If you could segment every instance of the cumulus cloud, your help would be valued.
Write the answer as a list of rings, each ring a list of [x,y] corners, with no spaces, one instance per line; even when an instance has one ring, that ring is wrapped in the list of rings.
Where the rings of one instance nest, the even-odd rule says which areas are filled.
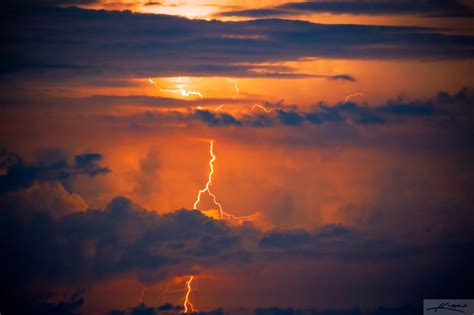
[[[135,184],[132,192],[134,196],[139,196],[140,200],[149,200],[159,195],[160,191],[160,180],[159,182],[160,177],[159,170],[160,170],[161,162],[159,157],[160,155],[156,148],[152,148],[139,163],[139,170],[131,174],[130,178]]]
[[[57,182],[44,182],[42,183],[33,183],[32,186],[22,190],[9,192],[0,196],[0,204],[4,207],[13,207],[24,212],[31,211],[46,212],[50,214],[54,219],[71,213],[88,210],[88,205],[80,195],[76,193],[67,191],[61,183]]]
[[[36,262],[23,271],[24,280],[45,279],[56,281],[67,279],[75,281],[104,279],[115,274],[135,273],[139,271],[163,271],[157,277],[166,276],[165,265],[172,270],[178,265],[183,265],[183,272],[189,272],[190,263],[205,263],[215,257],[236,256],[240,239],[237,233],[222,222],[210,219],[196,211],[183,210],[162,216],[154,212],[149,212],[133,204],[130,200],[123,198],[116,198],[103,210],[89,210],[85,212],[76,213],[53,220],[49,214],[36,211],[25,221],[21,213],[10,207],[3,207],[2,228],[8,237],[4,239],[6,252],[14,256],[21,254],[13,250],[19,246],[23,248],[22,254],[17,259],[22,260],[28,256]],[[35,245],[29,243],[30,237],[38,241]],[[21,230],[30,232],[24,235],[16,233]],[[47,258],[41,253],[48,253]]]
[[[379,232],[357,229],[348,226],[328,225],[312,230],[273,230],[262,232],[249,224],[233,225],[207,217],[198,211],[180,210],[163,215],[143,209],[126,198],[118,197],[109,203],[105,209],[73,213],[54,219],[48,213],[31,210],[28,216],[14,207],[3,207],[0,218],[1,246],[6,259],[0,262],[0,270],[4,286],[10,288],[10,296],[23,296],[27,287],[33,283],[66,284],[80,286],[117,276],[133,276],[146,283],[154,283],[170,277],[199,273],[196,267],[209,268],[223,265],[236,267],[256,263],[274,263],[299,260],[370,263],[407,260],[415,262],[428,256],[449,257],[449,265],[464,271],[465,280],[474,275],[465,267],[470,255],[463,250],[473,244],[471,240],[462,237],[431,244],[404,244],[393,240]],[[444,282],[443,292],[460,289],[457,282]]]

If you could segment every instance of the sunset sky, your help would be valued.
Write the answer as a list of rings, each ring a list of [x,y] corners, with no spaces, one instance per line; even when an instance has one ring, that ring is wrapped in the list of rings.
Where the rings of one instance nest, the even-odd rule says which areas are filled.
[[[6,0],[0,6],[0,152],[1,314],[84,314],[99,315],[178,314],[192,309],[207,314],[291,315],[302,314],[419,314],[425,298],[472,298],[474,294],[474,162],[474,6],[471,1],[423,0],[306,1],[276,0],[142,0]]]

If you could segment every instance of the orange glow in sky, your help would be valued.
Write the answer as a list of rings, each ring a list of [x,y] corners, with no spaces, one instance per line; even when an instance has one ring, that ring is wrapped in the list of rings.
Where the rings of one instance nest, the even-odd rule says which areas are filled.
[[[415,10],[409,1],[398,1],[400,6],[372,8],[381,1],[366,0],[367,9],[356,8],[361,2],[348,0],[301,3],[307,0],[62,0],[38,2],[24,0],[12,6],[2,24],[9,34],[3,54],[10,62],[0,65],[0,205],[8,211],[0,225],[7,228],[5,246],[17,259],[7,261],[6,280],[19,284],[15,296],[37,283],[60,288],[52,294],[67,298],[67,290],[86,286],[85,314],[105,314],[113,308],[132,315],[134,309],[159,308],[166,303],[170,314],[220,308],[233,310],[239,307],[290,307],[294,310],[330,309],[336,307],[385,307],[380,301],[392,301],[392,289],[384,290],[385,275],[394,276],[396,288],[406,288],[433,275],[418,271],[430,258],[405,254],[425,247],[425,239],[442,240],[444,235],[455,235],[469,220],[474,152],[471,144],[474,122],[474,45],[473,12]],[[400,264],[410,277],[397,277],[393,256],[399,253]],[[370,292],[351,292],[355,279],[370,286]],[[378,279],[373,266],[386,258]],[[442,1],[419,0],[419,4],[439,6]],[[46,241],[26,244],[31,235]],[[445,209],[452,209],[460,219],[457,223]],[[31,257],[31,266],[14,263]],[[407,299],[406,291],[400,289],[399,301]],[[368,293],[380,293],[380,299],[371,298]]]

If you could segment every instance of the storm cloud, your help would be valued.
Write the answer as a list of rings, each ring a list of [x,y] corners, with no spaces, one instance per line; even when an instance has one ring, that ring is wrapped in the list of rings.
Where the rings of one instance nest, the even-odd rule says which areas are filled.
[[[0,218],[1,242],[3,253],[9,258],[1,262],[1,272],[4,285],[10,289],[10,296],[21,296],[31,283],[43,282],[81,286],[115,276],[132,275],[145,283],[154,283],[170,277],[196,273],[194,266],[198,265],[205,268],[221,265],[232,266],[248,265],[257,262],[274,263],[288,259],[369,263],[395,261],[411,261],[416,265],[432,255],[449,258],[445,265],[441,265],[436,269],[455,268],[463,271],[465,280],[474,275],[467,267],[470,255],[464,250],[474,245],[465,234],[453,239],[433,242],[429,244],[406,244],[395,241],[383,233],[346,226],[336,225],[323,226],[312,231],[275,229],[266,232],[256,229],[249,223],[237,227],[208,217],[198,211],[180,210],[163,215],[145,210],[124,197],[117,197],[108,204],[106,208],[75,213],[54,219],[46,213],[38,212],[24,213],[3,204]],[[443,283],[438,288],[418,286],[421,292],[436,292],[447,294],[466,289],[463,285],[455,281],[446,282],[435,274],[428,273],[432,278],[430,283]],[[13,299],[5,304],[13,308],[19,300]],[[80,300],[74,299],[76,306],[81,304]]]
[[[12,74],[40,74],[46,71],[56,74],[52,77],[104,75],[126,77],[171,76],[178,74],[198,76],[202,75],[251,76],[262,72],[259,64],[280,61],[312,57],[334,58],[391,59],[415,58],[422,59],[445,58],[472,58],[474,41],[472,36],[441,33],[435,29],[415,27],[356,25],[326,25],[300,21],[271,19],[240,22],[229,22],[193,20],[172,16],[110,11],[98,11],[70,8],[8,6],[1,12],[2,46],[0,71],[5,75]],[[281,71],[270,69],[263,71],[272,76],[279,76]],[[335,79],[352,79],[344,74],[335,74]]]

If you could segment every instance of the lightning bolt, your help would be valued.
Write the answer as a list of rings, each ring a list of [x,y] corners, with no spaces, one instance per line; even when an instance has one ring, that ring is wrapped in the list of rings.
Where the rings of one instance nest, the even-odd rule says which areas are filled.
[[[216,112],[220,110],[224,107],[224,105],[220,105],[216,107],[215,110]]]
[[[258,104],[254,104],[251,108],[251,111],[257,109],[259,109],[265,111],[266,113],[270,113],[270,112],[275,109],[272,108],[268,109],[263,106]]]
[[[170,282],[167,282],[165,286],[163,291],[162,304],[165,304],[167,301],[167,297],[169,289]]]
[[[359,96],[363,96],[367,95],[367,94],[360,92],[356,92],[358,93],[351,94],[347,96],[346,97],[344,101],[344,103],[347,103],[350,99],[351,98]]]
[[[142,304],[143,302],[144,297],[146,289],[146,287],[143,287],[142,291],[141,292],[140,299],[139,303]]]
[[[233,95],[232,99],[235,99],[237,95],[238,93],[239,95],[239,88],[238,84],[236,80],[228,79],[227,80],[228,82],[234,85],[235,90],[235,94]]]
[[[216,159],[216,155],[214,153],[214,140],[210,140],[210,149],[209,151],[211,158],[209,161],[210,171],[208,177],[208,181],[203,189],[199,190],[194,204],[192,209],[196,209],[201,200],[201,195],[207,192],[210,197],[212,197],[214,204],[218,206],[219,210],[219,215],[220,219],[225,219],[244,220],[251,219],[254,215],[244,216],[236,216],[225,212],[220,202],[218,202],[215,194],[211,192],[212,181],[212,177],[214,173],[214,163]]]
[[[184,313],[188,313],[190,308],[191,312],[195,312],[195,309],[193,305],[190,301],[190,296],[192,289],[192,288],[191,284],[194,278],[194,276],[190,276],[190,277],[186,283],[186,289],[187,289],[183,306],[184,306]]]
[[[181,77],[180,76],[178,80],[179,82],[178,86],[177,84],[178,89],[163,89],[160,87],[156,85],[156,82],[149,78],[148,81],[152,84],[157,88],[158,88],[160,92],[164,92],[176,94],[181,94],[181,96],[186,97],[190,96],[191,95],[198,96],[202,99],[203,99],[203,95],[199,92],[197,91],[193,91],[184,89],[183,86]]]
[[[223,212],[224,212],[221,204],[217,201],[217,197],[210,190],[210,188],[212,184],[212,176],[214,173],[214,168],[213,164],[216,159],[216,157],[214,154],[213,150],[214,144],[214,140],[210,140],[210,152],[211,158],[209,162],[210,170],[208,177],[208,180],[204,188],[198,191],[198,194],[195,201],[194,206],[193,204],[193,209],[197,209],[197,207],[200,202],[201,195],[206,192],[210,195],[213,199],[214,204],[218,206],[219,208],[221,219],[223,216]]]

